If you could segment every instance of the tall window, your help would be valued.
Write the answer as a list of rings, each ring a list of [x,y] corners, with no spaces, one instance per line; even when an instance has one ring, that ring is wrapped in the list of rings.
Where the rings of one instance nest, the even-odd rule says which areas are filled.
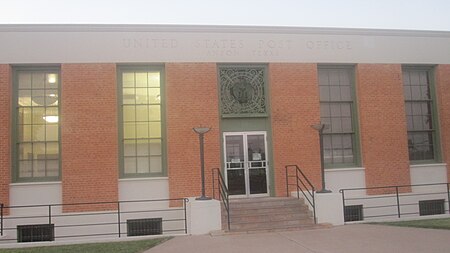
[[[121,104],[120,116],[122,125],[121,137],[121,151],[122,155],[121,166],[121,177],[127,177],[160,176],[164,174],[163,142],[162,117],[162,99],[163,97],[161,84],[162,74],[162,69],[158,68],[133,68],[121,67],[119,73],[119,78],[121,94],[120,98]]]
[[[14,88],[15,94],[15,121],[16,129],[14,137],[16,145],[14,152],[16,158],[14,162],[14,171],[13,173],[15,181],[36,181],[59,180],[59,161],[60,157],[59,146],[59,69],[42,69],[20,68],[15,70]]]
[[[408,135],[408,139],[409,159],[412,161],[417,161],[436,160],[437,151],[436,138],[436,125],[433,112],[434,103],[430,69],[424,68],[411,68],[403,68],[403,81]]]
[[[321,122],[328,126],[324,130],[324,162],[327,167],[340,167],[356,165],[358,163],[357,134],[355,120],[356,122],[354,97],[353,93],[354,87],[353,69],[349,67],[324,67],[318,68],[319,78]]]

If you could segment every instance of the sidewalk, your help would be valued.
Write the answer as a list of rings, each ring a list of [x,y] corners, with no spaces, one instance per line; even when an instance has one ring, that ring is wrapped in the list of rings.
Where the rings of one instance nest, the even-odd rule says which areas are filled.
[[[334,227],[326,229],[308,230],[272,233],[247,234],[218,236],[205,235],[201,236],[187,236],[177,237],[151,249],[145,253],[177,253],[181,252],[188,253],[258,253],[373,253],[417,253],[450,252],[450,230],[443,230],[412,228],[359,224]]]

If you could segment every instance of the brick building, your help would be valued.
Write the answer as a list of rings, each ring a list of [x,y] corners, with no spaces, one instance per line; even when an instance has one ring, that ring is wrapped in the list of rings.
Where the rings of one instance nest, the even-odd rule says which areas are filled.
[[[297,164],[317,188],[321,187],[321,164],[318,132],[310,126],[323,122],[329,126],[324,130],[324,158],[327,187],[334,191],[345,188],[432,183],[447,183],[450,177],[447,164],[450,152],[450,32],[383,30],[256,27],[68,25],[1,25],[0,33],[0,202],[7,206],[104,202],[146,199],[170,199],[198,196],[201,190],[198,135],[191,130],[199,125],[212,128],[205,136],[206,195],[212,195],[211,168],[221,168],[231,195],[242,197],[286,196],[285,165]],[[93,206],[65,206],[61,212],[83,212],[115,209],[110,204]]]

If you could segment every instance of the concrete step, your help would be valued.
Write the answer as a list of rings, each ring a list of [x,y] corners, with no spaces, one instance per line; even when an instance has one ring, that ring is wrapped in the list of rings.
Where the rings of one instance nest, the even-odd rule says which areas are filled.
[[[313,220],[308,219],[306,220],[283,220],[279,221],[261,222],[238,223],[231,223],[231,231],[240,231],[261,230],[275,229],[292,228],[300,228],[306,226],[313,226],[314,224]]]
[[[282,220],[296,220],[309,219],[312,217],[308,214],[310,213],[306,213],[300,212],[292,213],[280,212],[282,213],[261,214],[257,215],[253,214],[241,215],[230,215],[230,220],[233,224],[238,223],[261,222],[281,221]],[[227,221],[227,216],[223,217],[222,221]]]
[[[295,198],[281,197],[266,197],[262,198],[236,199],[230,200],[230,227],[231,231],[239,232],[258,231],[286,230],[291,229],[301,229],[307,227],[314,227],[314,223],[311,212],[306,204],[301,200]],[[228,217],[224,207],[223,208],[222,223],[225,231],[227,228]]]
[[[299,206],[303,206],[307,207],[304,202],[300,200],[295,198],[279,197],[275,197],[269,198],[265,197],[265,198],[240,199],[234,199],[230,201],[230,206],[234,209],[249,209],[269,207],[282,207]]]
[[[266,206],[258,208],[257,207],[247,208],[239,208],[231,207],[230,210],[230,216],[245,215],[254,215],[258,214],[262,215],[276,213],[297,213],[301,212],[310,213],[309,208],[305,206],[299,205],[295,205],[297,206],[287,206],[283,207],[271,206]]]
[[[321,229],[333,228],[333,225],[326,223],[323,224],[307,225],[290,227],[276,228],[261,229],[247,230],[237,231],[239,230],[234,230],[228,231],[224,229],[225,230],[218,231],[214,231],[214,233],[211,233],[211,236],[218,236],[237,235],[244,234],[265,233],[279,232],[294,231],[310,230]]]

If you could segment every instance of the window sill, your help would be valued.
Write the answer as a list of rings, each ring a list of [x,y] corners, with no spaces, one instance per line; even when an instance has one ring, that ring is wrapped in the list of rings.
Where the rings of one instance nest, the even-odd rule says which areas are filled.
[[[333,172],[350,171],[363,171],[366,169],[363,167],[344,167],[340,168],[327,168],[325,169],[325,173],[328,172]]]
[[[429,162],[431,163],[411,164],[410,165],[411,168],[430,167],[434,167],[447,166],[447,163],[435,162],[437,163]]]
[[[10,186],[20,186],[37,185],[59,185],[63,183],[60,181],[47,181],[45,182],[22,182],[10,183]]]
[[[138,181],[145,181],[162,180],[168,180],[168,177],[140,177],[138,178],[121,178],[120,177],[119,182]]]

